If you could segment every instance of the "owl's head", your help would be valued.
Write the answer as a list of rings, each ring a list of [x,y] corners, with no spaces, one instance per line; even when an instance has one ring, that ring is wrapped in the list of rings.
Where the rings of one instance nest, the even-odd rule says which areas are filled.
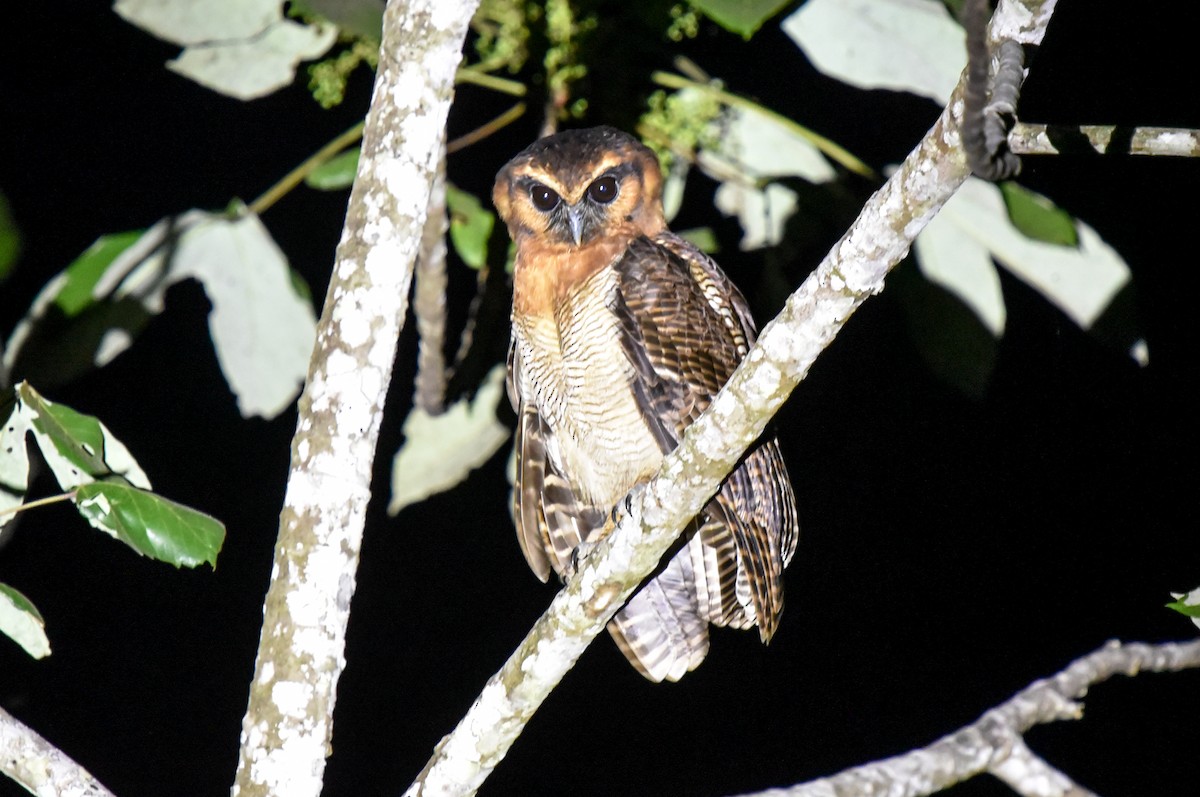
[[[539,139],[512,159],[498,172],[492,198],[513,239],[519,243],[523,237],[534,236],[562,246],[581,248],[599,236],[619,233],[653,235],[665,228],[661,197],[662,177],[655,154],[632,137],[610,126],[568,131]]]

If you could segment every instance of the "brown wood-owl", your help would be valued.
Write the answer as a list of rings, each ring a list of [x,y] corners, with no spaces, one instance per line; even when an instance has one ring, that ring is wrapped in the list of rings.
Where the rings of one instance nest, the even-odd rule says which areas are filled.
[[[655,154],[633,138],[611,127],[565,132],[539,140],[513,158],[498,174],[492,198],[516,245],[508,390],[518,416],[513,514],[521,547],[531,568],[543,580],[569,569],[577,545],[599,541],[610,511],[635,485],[648,479],[727,380],[754,340],[755,329],[743,296],[711,259],[666,228],[661,199],[662,177]],[[795,550],[798,526],[794,494],[775,439],[758,441],[687,530],[678,547],[607,626],[623,653],[644,676],[655,681],[676,680],[700,664],[708,650],[708,623],[744,629],[757,625],[764,642],[776,631],[783,606],[782,572]]]

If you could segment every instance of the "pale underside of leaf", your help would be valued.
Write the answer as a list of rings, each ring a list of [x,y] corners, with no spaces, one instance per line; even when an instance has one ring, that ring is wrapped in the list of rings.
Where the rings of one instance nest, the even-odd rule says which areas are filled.
[[[315,337],[316,317],[309,300],[294,291],[287,260],[257,216],[247,213],[235,219],[213,217],[183,234],[171,265],[174,279],[193,277],[202,283],[213,306],[209,316],[209,326],[221,369],[235,395],[242,415],[274,417],[291,403],[303,383]]]
[[[217,40],[250,38],[282,17],[282,0],[207,0],[200,2],[193,0],[118,0],[114,4],[114,11],[127,21],[164,40],[183,46]]]
[[[726,215],[737,216],[744,233],[738,247],[747,251],[778,244],[782,239],[786,221],[795,211],[798,204],[796,194],[791,189],[773,182],[760,189],[731,182],[726,182],[719,186],[714,197],[714,205]]]
[[[935,269],[928,275],[967,301],[991,329],[998,318],[1003,326],[1003,306],[997,290],[992,287],[994,278],[981,265],[982,257],[990,257],[1045,296],[1083,329],[1089,329],[1130,279],[1130,270],[1120,256],[1088,225],[1076,219],[1079,247],[1065,247],[1033,240],[1020,233],[1010,222],[999,188],[981,180],[969,178],[917,241],[919,257],[930,246],[920,240],[932,232],[935,240]],[[956,275],[955,259],[963,264]]]
[[[964,228],[951,209],[952,199],[940,214],[934,217],[914,242],[914,250],[919,268],[926,278],[949,291],[970,308],[994,338],[1003,336],[1006,320],[1006,310],[999,277],[990,251],[969,230]]]
[[[705,174],[722,181],[714,199],[716,205],[724,214],[737,216],[744,232],[740,247],[749,250],[776,244],[782,240],[784,225],[797,206],[797,196],[790,188],[768,180],[783,177],[797,177],[812,183],[821,183],[834,179],[836,172],[814,144],[766,115],[748,108],[735,108],[728,111],[726,134],[720,138],[719,150],[702,150],[697,162]]]
[[[126,446],[97,418],[45,399],[26,382],[18,386],[19,412],[25,417],[43,458],[63,490],[70,490],[98,479],[118,477],[142,489],[150,489],[150,482]]]
[[[49,642],[44,630],[44,621],[37,609],[23,594],[8,585],[0,583],[0,632],[14,640],[32,657],[38,659],[48,656],[51,652]]]
[[[782,28],[805,53],[811,62],[825,74],[863,89],[886,89],[911,92],[945,105],[967,61],[963,29],[951,18],[941,0],[810,0],[783,21]]]
[[[244,416],[273,417],[292,403],[304,378],[315,333],[315,315],[309,297],[297,292],[285,257],[256,216],[244,211],[236,217],[193,210],[156,223],[113,259],[90,288],[92,301],[114,303],[132,299],[152,315],[163,311],[167,288],[190,277],[200,281],[213,305],[209,325],[221,368]],[[5,365],[9,368],[24,341],[69,283],[65,272],[50,280],[11,337]],[[94,367],[103,367],[132,343],[127,330],[111,328],[101,337],[94,354]]]
[[[662,201],[664,208],[664,216],[668,222],[673,220],[681,208],[687,179],[690,169],[690,165],[680,159],[675,161],[668,172],[664,176]]]
[[[114,10],[128,21],[167,41],[184,46],[181,55],[168,63],[169,68],[213,90],[243,100],[260,97],[292,83],[298,62],[323,55],[336,40],[337,30],[333,25],[306,25],[284,17],[281,0],[211,0],[202,4],[190,0],[117,0]]]
[[[404,424],[405,441],[393,459],[392,494],[388,509],[393,516],[404,507],[451,488],[462,482],[472,470],[484,464],[509,437],[509,430],[495,419],[495,410],[503,394],[505,366],[495,366],[488,375],[472,400],[459,400],[440,415],[432,416],[417,408],[413,408]]]
[[[171,70],[217,92],[242,100],[256,99],[293,83],[298,63],[322,56],[336,41],[337,29],[330,25],[318,26],[303,25],[291,20],[280,20],[256,37],[245,41],[187,47],[176,59],[167,63]]]
[[[30,428],[29,418],[20,403],[12,407],[11,415],[0,424],[0,513],[20,505],[23,501],[28,488],[29,472],[29,462],[26,441],[26,434]],[[9,513],[0,515],[0,531],[13,519],[15,514]]]
[[[187,277],[198,279],[213,305],[208,321],[220,365],[244,416],[260,415],[271,419],[290,404],[302,384],[315,335],[316,316],[308,299],[295,291],[287,261],[257,217],[247,212],[235,218],[191,210],[169,223],[165,220],[148,229],[140,242],[118,258],[96,289],[100,295],[111,290],[116,298],[135,297],[152,313],[162,312],[166,289]],[[172,247],[161,245],[172,230],[179,236]],[[119,350],[115,344],[101,351],[109,360]]]
[[[152,489],[147,477],[125,445],[111,433],[105,425],[97,420],[99,431],[104,441],[100,454],[107,469],[123,477],[131,484],[146,490]],[[69,490],[81,484],[88,483],[94,480],[92,476],[78,471],[55,447],[56,444],[35,429],[35,436],[39,444],[39,449],[63,490]]]

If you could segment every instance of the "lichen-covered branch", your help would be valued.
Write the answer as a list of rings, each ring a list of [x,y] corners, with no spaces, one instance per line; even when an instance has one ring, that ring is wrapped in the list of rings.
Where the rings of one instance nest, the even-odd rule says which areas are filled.
[[[315,797],[320,793],[331,734],[336,685],[344,664],[344,640],[358,561],[376,443],[414,263],[420,244],[462,44],[476,4],[475,0],[391,0],[385,13],[380,62],[355,182],[299,410],[291,464],[253,682],[243,724],[240,757],[232,795]]]
[[[1074,126],[1018,123],[1009,134],[1008,143],[1012,152],[1023,155],[1075,154],[1099,155],[1147,155],[1189,157],[1200,157],[1200,130],[1194,129],[1105,125]]]
[[[894,797],[916,797],[932,794],[985,772],[995,775],[1024,797],[1086,797],[1092,794],[1028,750],[1021,735],[1036,725],[1081,717],[1082,707],[1078,702],[1092,686],[1120,673],[1131,677],[1143,672],[1174,672],[1200,666],[1200,639],[1184,643],[1145,644],[1112,642],[1073,663],[1054,676],[1031,684],[1006,702],[982,715],[977,721],[921,749],[842,772],[832,777],[781,789],[774,789],[742,797],[848,797],[875,795]]]
[[[503,757],[536,709],[641,581],[650,573],[682,528],[699,511],[856,308],[883,287],[884,276],[907,252],[914,238],[965,179],[969,171],[961,147],[962,88],[960,84],[939,120],[886,184],[869,201],[855,223],[765,329],[743,363],[650,482],[625,501],[618,527],[596,548],[498,673],[494,674],[456,729],[443,740],[407,795],[463,795],[473,793]],[[1054,0],[1003,1],[993,18],[992,34],[1020,42],[1039,44],[1054,7]]]
[[[0,772],[38,797],[112,797],[112,793],[81,766],[12,715],[0,708]]]

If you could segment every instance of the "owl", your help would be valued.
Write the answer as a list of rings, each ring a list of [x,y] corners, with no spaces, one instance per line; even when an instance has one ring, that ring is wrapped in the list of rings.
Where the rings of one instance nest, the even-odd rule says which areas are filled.
[[[512,512],[520,545],[529,566],[541,580],[571,571],[576,548],[598,542],[614,507],[635,486],[649,479],[728,379],[753,342],[755,330],[745,299],[713,260],[667,228],[661,199],[662,175],[655,154],[632,137],[608,126],[560,133],[539,140],[510,160],[497,175],[492,199],[516,246],[507,388],[517,416]],[[794,553],[798,531],[796,501],[776,439],[762,439],[752,447],[652,576],[610,621],[608,628],[621,651],[641,674],[653,681],[675,681],[699,665],[708,652],[708,624],[745,629],[757,625],[764,643],[776,632],[783,606],[782,572]]]

